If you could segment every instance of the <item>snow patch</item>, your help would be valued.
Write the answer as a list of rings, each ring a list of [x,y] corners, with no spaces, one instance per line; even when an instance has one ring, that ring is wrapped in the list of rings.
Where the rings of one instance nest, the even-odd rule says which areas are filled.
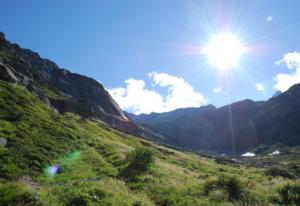
[[[256,156],[255,153],[248,152],[241,155],[243,157],[255,157]]]
[[[275,151],[269,154],[269,156],[278,155],[280,154],[279,150],[275,150]]]

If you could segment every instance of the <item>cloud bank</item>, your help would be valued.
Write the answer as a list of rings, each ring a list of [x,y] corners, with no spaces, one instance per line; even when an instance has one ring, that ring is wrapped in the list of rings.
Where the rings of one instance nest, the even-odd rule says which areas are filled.
[[[291,70],[291,72],[290,74],[280,73],[275,77],[276,84],[275,84],[274,88],[282,92],[286,91],[287,90],[293,85],[299,83],[300,83],[300,53],[298,52],[290,52],[292,53],[288,53],[284,54],[282,59],[276,62],[275,61],[275,65],[281,65],[283,64],[287,66],[287,68]]]
[[[148,114],[152,112],[164,112],[173,110],[179,108],[194,107],[198,107],[202,105],[207,102],[207,101],[202,94],[194,90],[194,88],[187,82],[184,79],[164,73],[152,72],[147,75],[152,84],[152,90],[146,88],[145,80],[139,80],[131,78],[124,81],[125,87],[107,89],[114,99],[115,99],[122,109],[131,111],[136,114],[144,113]],[[163,95],[156,91],[154,87],[165,87],[168,91],[166,95]]]

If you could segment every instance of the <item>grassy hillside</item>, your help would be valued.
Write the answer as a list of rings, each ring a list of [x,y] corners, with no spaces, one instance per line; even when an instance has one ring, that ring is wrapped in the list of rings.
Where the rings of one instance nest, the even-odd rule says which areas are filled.
[[[87,120],[71,113],[67,113],[63,115],[58,114],[26,90],[16,85],[0,81],[0,205],[46,205],[57,206],[114,205],[120,206],[159,205],[163,206],[174,205],[227,205],[295,205],[299,203],[300,186],[298,180],[292,180],[281,177],[272,177],[265,175],[265,171],[240,165],[234,166],[230,165],[218,164],[212,159],[207,159],[191,153],[185,153],[161,146],[152,142],[124,134],[109,128],[100,122]]]

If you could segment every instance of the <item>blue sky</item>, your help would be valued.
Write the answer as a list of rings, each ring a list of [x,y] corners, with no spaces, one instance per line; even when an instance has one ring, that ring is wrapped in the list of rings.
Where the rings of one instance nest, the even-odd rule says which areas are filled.
[[[299,1],[268,1],[264,0],[242,1],[231,1],[153,0],[149,1],[119,0],[108,1],[94,0],[85,1],[65,0],[4,0],[1,1],[0,30],[4,32],[9,40],[38,52],[41,56],[55,61],[58,65],[71,71],[89,76],[102,82],[104,86],[114,93],[114,97],[123,108],[136,113],[156,111],[166,111],[174,108],[210,104],[221,106],[231,102],[248,98],[256,100],[265,100],[275,93],[275,86],[284,91],[290,82],[298,83],[300,74],[298,52],[300,48],[300,24]],[[225,74],[207,64],[207,57],[194,51],[206,45],[212,35],[224,32],[234,32],[247,47],[252,48],[252,52],[241,56],[239,67],[229,71]],[[286,73],[291,76],[279,76]]]

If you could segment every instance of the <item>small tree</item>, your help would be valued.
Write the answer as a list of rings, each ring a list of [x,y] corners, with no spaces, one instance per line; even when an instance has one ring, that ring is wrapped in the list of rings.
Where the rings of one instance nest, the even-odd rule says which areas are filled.
[[[127,154],[126,157],[125,161],[127,164],[127,166],[122,170],[121,175],[123,177],[128,178],[132,178],[142,174],[148,171],[151,165],[153,164],[154,160],[153,154],[152,151],[146,148],[138,148],[133,151]]]

